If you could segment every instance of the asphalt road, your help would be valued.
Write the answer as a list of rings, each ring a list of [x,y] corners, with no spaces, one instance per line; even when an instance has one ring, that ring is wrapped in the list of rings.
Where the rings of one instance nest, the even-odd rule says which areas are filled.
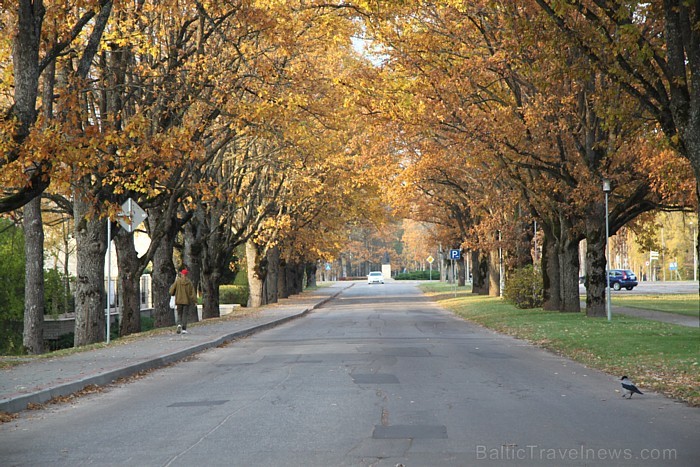
[[[67,404],[35,412],[24,412],[19,420],[0,425],[0,465],[279,466],[356,466],[589,465],[700,465],[700,411],[649,392],[629,400],[620,398],[618,377],[602,374],[514,339],[493,333],[459,320],[423,298],[412,284],[392,283],[381,285],[356,284],[335,300],[305,317],[152,373],[140,379]]]
[[[669,294],[693,294],[697,295],[699,290],[699,286],[697,281],[643,281],[631,291],[624,289],[617,291],[611,290],[612,297],[618,295],[622,296],[630,294],[635,295],[654,295],[658,294],[662,295]],[[579,288],[580,292],[585,295],[586,291],[584,286],[580,283]]]

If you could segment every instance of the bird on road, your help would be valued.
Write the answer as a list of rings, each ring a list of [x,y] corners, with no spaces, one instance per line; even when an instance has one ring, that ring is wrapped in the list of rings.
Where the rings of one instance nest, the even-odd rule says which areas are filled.
[[[621,384],[623,389],[625,390],[622,396],[624,399],[627,394],[631,400],[632,395],[635,393],[642,395],[643,394],[636,386],[626,375],[621,378]]]

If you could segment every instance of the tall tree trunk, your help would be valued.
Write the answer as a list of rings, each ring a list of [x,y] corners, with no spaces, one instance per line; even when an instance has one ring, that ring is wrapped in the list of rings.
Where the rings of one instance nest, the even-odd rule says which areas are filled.
[[[605,229],[604,224],[601,231],[600,222],[594,222],[595,219],[591,218],[587,221],[587,225],[586,274],[585,280],[586,290],[586,314],[590,317],[607,317],[606,300],[606,290],[607,286],[606,269],[605,244]]]
[[[289,289],[289,278],[288,263],[284,260],[280,258],[279,265],[279,271],[277,279],[277,288],[278,298],[281,299],[287,298],[290,296]]]
[[[441,282],[446,282],[450,283],[452,280],[452,264],[451,260],[443,257],[441,262],[441,266],[440,270],[441,278],[440,277]]]
[[[220,316],[219,305],[219,286],[216,287],[216,303],[215,310],[213,303],[207,301],[208,293],[212,292],[211,283],[207,289],[207,293],[204,293],[204,281],[209,279],[204,278],[203,253],[205,248],[204,239],[207,230],[202,222],[203,212],[199,208],[183,229],[183,235],[185,239],[185,244],[182,256],[189,272],[188,276],[197,293],[202,292],[202,317],[212,318]],[[199,315],[196,304],[187,308],[186,313],[188,323],[196,323],[199,319]],[[208,265],[207,268],[216,267],[215,265]]]
[[[10,138],[19,148],[29,136],[38,115],[36,105],[39,89],[39,79],[41,71],[39,64],[39,53],[42,40],[42,28],[44,17],[46,11],[43,2],[28,0],[19,0],[17,6],[12,6],[17,13],[18,27],[13,38],[12,51],[14,82],[13,105],[7,115],[2,119],[9,122],[16,119],[17,124]],[[19,208],[42,193],[49,183],[49,176],[45,174],[41,164],[35,164],[26,168],[25,174],[31,177],[23,188],[9,196],[5,196],[4,191],[0,197],[0,212],[8,212]],[[4,167],[9,162],[16,160],[20,155],[20,150],[13,150],[3,154],[0,167]]]
[[[44,237],[41,213],[41,197],[37,196],[26,204],[24,210],[25,258],[25,295],[24,318],[23,346],[29,354],[43,354],[43,337],[45,304],[44,297]]]
[[[298,262],[293,262],[287,266],[291,280],[289,281],[290,285],[289,290],[289,295],[295,295],[301,293],[303,290],[303,280],[305,269],[303,264]]]
[[[43,222],[41,214],[41,197],[37,196],[24,207],[25,248],[25,299],[23,344],[28,354],[39,354],[44,352],[43,336],[45,307],[44,282],[44,239]],[[42,92],[43,113],[45,125],[49,124],[53,118],[53,111],[55,80],[55,60],[51,60],[44,73]],[[21,98],[15,100],[15,106],[35,108],[36,95],[26,94]],[[24,51],[29,54],[19,61],[25,61],[24,65],[32,68],[37,65],[38,50]],[[16,92],[23,93],[22,89],[25,85],[30,87],[36,85],[32,70],[32,76],[24,76],[27,82],[17,83],[15,88]],[[64,310],[69,310],[68,301],[69,292],[68,275],[65,270]],[[38,43],[40,37],[35,37],[31,34],[19,39],[30,31],[26,31],[18,34],[17,41],[28,40]],[[24,115],[28,118],[32,118],[32,113]],[[39,15],[43,15],[43,11],[35,11]],[[68,266],[67,257],[63,268]],[[16,77],[24,74],[15,72]],[[35,27],[39,27],[41,23],[35,23]],[[68,256],[68,246],[65,250]]]
[[[474,250],[472,253],[472,293],[483,295],[487,295],[489,293],[488,268],[488,256],[480,250]]]
[[[548,223],[543,223],[542,228],[544,235],[542,249],[542,263],[543,286],[543,310],[556,311],[561,310],[562,302],[562,296],[560,276],[561,276],[560,267],[558,240],[554,233],[552,226]]]
[[[461,259],[456,262],[457,270],[458,287],[459,286],[465,286],[466,284],[466,272],[465,259],[462,255]]]
[[[518,223],[518,230],[519,234],[516,238],[515,251],[515,262],[513,266],[514,268],[519,269],[533,265],[532,242],[534,235],[532,228],[532,224],[530,222],[526,222],[526,218],[520,216]]]
[[[488,254],[488,280],[489,284],[488,295],[494,297],[498,297],[500,294],[500,282],[499,259],[499,254],[497,250],[491,250]]]
[[[187,265],[190,272],[188,276],[192,282],[197,292],[202,292],[202,296],[205,296],[201,282],[203,274],[202,259],[202,253],[204,249],[204,234],[205,230],[202,226],[201,218],[203,213],[199,209],[192,218],[185,224],[183,232],[184,240],[184,248],[183,255],[184,261]],[[199,317],[196,306],[192,306],[186,311],[188,324],[199,321]]]
[[[313,288],[317,286],[317,274],[318,262],[314,261],[306,262],[305,269],[307,280],[307,288]]]
[[[560,311],[565,312],[580,312],[579,276],[580,263],[579,254],[579,243],[578,239],[574,239],[566,238],[562,245],[560,257],[561,261],[561,277],[562,300]]]
[[[90,207],[78,194],[74,202],[74,210],[77,268],[77,273],[75,295],[76,309],[75,334],[74,343],[76,347],[103,341],[106,335],[106,328],[105,311],[106,307],[105,292],[105,254],[107,250],[106,237],[106,220],[94,220],[89,217]]]
[[[265,304],[276,303],[279,301],[279,295],[280,289],[279,278],[282,272],[280,269],[280,254],[279,247],[276,246],[268,250],[267,255],[267,270],[265,290]]]
[[[265,260],[259,253],[257,246],[253,240],[246,241],[246,254],[249,290],[248,307],[256,308],[264,305],[264,285],[266,274],[266,267]]]
[[[219,298],[219,288],[222,276],[221,272],[217,269],[209,271],[205,267],[203,270],[201,285],[203,294],[203,301],[202,316],[203,320],[220,317]]]
[[[124,336],[141,331],[140,312],[140,285],[141,267],[137,252],[134,245],[134,238],[133,234],[120,228],[114,239],[117,256],[117,260],[119,273],[119,293],[121,309],[121,317],[119,323],[119,335]]]
[[[174,311],[169,306],[170,295],[169,290],[170,286],[174,283],[177,273],[173,261],[173,254],[175,242],[176,229],[174,227],[172,232],[166,233],[158,244],[153,255],[152,288],[154,316],[154,327],[159,328],[173,326],[175,325],[175,320]],[[154,208],[149,210],[147,221],[149,225],[149,231],[154,231],[163,215],[163,210]]]

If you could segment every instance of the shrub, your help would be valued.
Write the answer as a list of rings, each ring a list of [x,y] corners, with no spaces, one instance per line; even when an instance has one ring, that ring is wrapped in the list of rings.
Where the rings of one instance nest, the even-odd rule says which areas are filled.
[[[239,304],[242,306],[246,306],[248,301],[249,291],[248,286],[238,285],[221,285],[219,291],[221,304]]]
[[[236,274],[235,278],[233,282],[233,285],[244,286],[248,287],[248,282],[247,269],[244,268],[239,271]]]
[[[543,283],[541,274],[531,266],[516,270],[510,274],[506,283],[504,290],[504,298],[518,308],[524,309],[537,308],[542,306],[543,300]]]
[[[141,332],[143,332],[151,330],[155,328],[154,321],[155,323],[155,319],[151,317],[145,316],[141,316],[140,318],[141,328]]]
[[[71,332],[66,334],[61,335],[58,339],[54,340],[45,340],[45,350],[52,352],[58,350],[72,348],[74,345],[74,334],[75,333]]]
[[[432,274],[430,270],[423,270],[421,271],[414,271],[406,273],[401,273],[397,274],[394,278],[396,280],[440,280],[440,274],[439,270],[432,270]]]

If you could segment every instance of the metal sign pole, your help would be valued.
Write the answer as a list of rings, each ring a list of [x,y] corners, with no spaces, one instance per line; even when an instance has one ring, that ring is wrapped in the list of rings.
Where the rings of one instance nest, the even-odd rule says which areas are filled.
[[[499,244],[498,248],[499,264],[499,297],[503,298],[504,279],[503,262],[503,258],[501,242],[501,232],[502,231],[498,230],[498,238]]]
[[[452,264],[452,278],[453,284],[454,296],[456,299],[457,283],[455,272],[455,262],[454,258],[451,260]]]
[[[609,212],[608,214],[609,204],[608,196],[611,189],[609,180],[603,180],[603,190],[605,194],[605,230],[606,252],[606,266],[605,270],[606,278],[606,310],[607,320],[610,321],[612,316],[611,307],[610,280],[611,259],[610,254],[609,225]]]
[[[110,342],[111,323],[110,306],[110,299],[111,277],[111,220],[107,217],[107,236],[108,248],[107,267],[108,271],[107,278],[106,309],[106,343],[109,344]]]

